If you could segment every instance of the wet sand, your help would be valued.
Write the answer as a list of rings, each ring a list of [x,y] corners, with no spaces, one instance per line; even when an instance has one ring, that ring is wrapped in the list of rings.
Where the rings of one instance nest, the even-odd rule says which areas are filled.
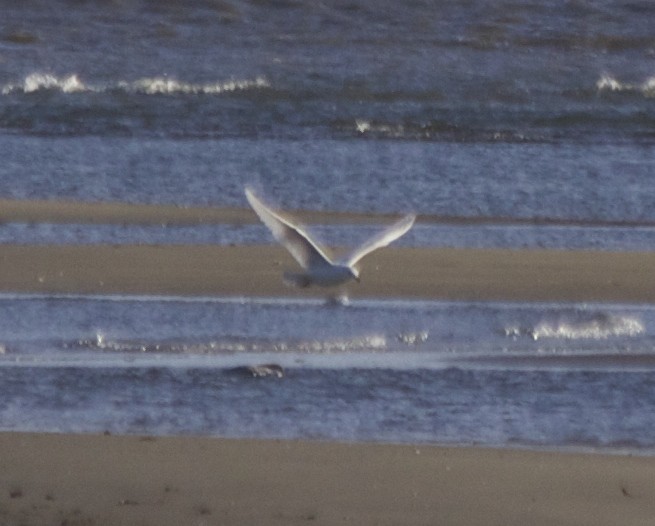
[[[649,303],[655,301],[655,253],[632,253],[450,249],[400,249],[391,247],[372,254],[362,262],[361,283],[351,283],[344,289],[350,297],[398,297],[419,299],[575,302],[608,302]],[[331,292],[320,288],[298,290],[285,286],[282,280],[283,270],[299,270],[284,248],[273,246],[226,247],[222,246],[148,246],[130,245],[108,246],[38,246],[0,245],[0,292],[115,294],[267,296],[286,295],[306,295],[324,297]]]
[[[445,248],[411,249],[388,247],[367,257],[362,262],[361,283],[352,283],[344,290],[352,297],[402,297],[426,299],[464,300],[611,302],[655,302],[655,253],[582,251],[454,249]],[[126,294],[275,296],[303,294],[324,297],[327,291],[317,288],[301,291],[288,288],[282,282],[282,271],[299,269],[287,252],[279,246],[148,246],[142,245],[48,246],[0,245],[0,292]],[[146,205],[5,201],[0,203],[0,221],[103,223],[107,222],[173,224],[226,223],[243,224],[258,221],[252,210],[225,208],[191,208]],[[349,222],[387,222],[389,217],[352,214],[301,214],[306,221]]]
[[[217,439],[211,438],[156,438],[0,433],[0,524],[57,525],[136,524],[152,525],[207,524],[340,524],[557,525],[651,524],[655,511],[655,458],[464,448]],[[633,253],[388,248],[364,260],[361,283],[348,288],[351,296],[470,300],[654,302],[654,254]],[[193,246],[40,246],[0,245],[0,292],[189,295],[326,295],[324,290],[295,291],[282,285],[281,272],[295,265],[283,249],[273,246],[235,247]],[[167,224],[173,222],[254,222],[254,215],[247,210],[64,204],[7,202],[0,219],[6,221],[137,222]],[[340,222],[342,216],[327,217]]]
[[[442,447],[279,441],[230,440],[209,438],[160,438],[0,433],[0,524],[50,524],[231,525],[353,524],[358,526],[403,524],[491,525],[647,525],[655,515],[655,459],[579,454]]]

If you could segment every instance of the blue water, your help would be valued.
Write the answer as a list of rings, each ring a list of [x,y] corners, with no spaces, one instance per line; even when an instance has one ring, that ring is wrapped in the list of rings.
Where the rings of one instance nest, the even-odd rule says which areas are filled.
[[[0,405],[0,420],[4,429],[90,432],[184,434],[440,443],[595,448],[651,453],[653,445],[655,391],[653,387],[655,312],[651,306],[468,303],[392,300],[354,300],[346,305],[327,304],[321,299],[44,296],[6,296],[2,299],[0,377],[5,394]],[[247,368],[274,363],[282,373],[259,376]]]
[[[3,5],[0,30],[0,198],[244,206],[243,185],[254,184],[282,208],[399,214],[415,210],[420,222],[398,245],[653,251],[655,245],[654,113],[655,89],[653,6],[648,2],[586,4],[555,1],[481,2],[243,2],[77,2],[30,0]],[[343,306],[297,300],[289,298],[136,298],[5,296],[0,299],[0,429],[316,438],[559,447],[613,448],[649,453],[655,444],[654,353],[655,318],[650,305],[585,305],[481,304],[364,300]],[[84,244],[103,243],[260,244],[273,242],[262,225],[68,225],[0,224],[0,243]],[[314,225],[328,244],[351,245],[371,233],[372,226]],[[285,375],[256,378],[245,367],[265,363],[281,364]],[[439,217],[471,219],[471,223],[437,221]]]

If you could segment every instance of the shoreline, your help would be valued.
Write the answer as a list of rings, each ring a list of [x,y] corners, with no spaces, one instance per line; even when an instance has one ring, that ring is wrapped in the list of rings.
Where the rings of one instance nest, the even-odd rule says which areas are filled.
[[[186,437],[116,436],[1,432],[0,443],[0,520],[25,524],[137,524],[165,526],[183,524],[332,524],[383,525],[400,524],[525,525],[575,524],[579,525],[650,524],[655,513],[655,458],[595,454],[436,446]]]
[[[85,202],[61,200],[25,200],[0,198],[0,222],[71,224],[128,224],[186,226],[216,224],[246,225],[258,223],[259,220],[245,202],[242,207],[126,203],[120,202]],[[446,225],[470,226],[479,225],[584,227],[612,228],[655,227],[654,221],[573,219],[541,217],[467,216],[458,216],[434,214],[420,214],[417,218],[417,223],[440,223]],[[402,214],[326,211],[288,210],[292,215],[309,224],[384,224],[398,219]]]

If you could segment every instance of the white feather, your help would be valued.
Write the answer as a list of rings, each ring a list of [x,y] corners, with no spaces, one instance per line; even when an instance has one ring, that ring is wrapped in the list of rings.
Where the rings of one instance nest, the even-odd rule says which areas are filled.
[[[307,286],[313,284],[324,286],[338,285],[359,277],[358,271],[355,266],[363,257],[377,249],[386,246],[403,235],[412,227],[416,216],[412,214],[406,216],[402,219],[368,240],[345,257],[335,262],[328,256],[324,248],[309,235],[296,221],[285,214],[275,211],[264,203],[253,191],[250,187],[245,187],[245,193],[246,197],[251,206],[263,223],[269,228],[276,240],[286,247],[299,264],[306,272],[302,274],[287,274],[286,278],[288,282],[301,286]]]

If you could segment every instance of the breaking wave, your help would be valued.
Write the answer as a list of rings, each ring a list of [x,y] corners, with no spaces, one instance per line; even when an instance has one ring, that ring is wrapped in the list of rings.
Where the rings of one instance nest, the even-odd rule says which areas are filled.
[[[544,139],[543,134],[528,134],[521,132],[509,130],[481,129],[474,127],[462,126],[458,124],[440,120],[420,121],[407,120],[400,122],[381,122],[364,119],[357,119],[353,122],[341,123],[337,126],[341,131],[352,134],[357,137],[379,139],[394,139],[428,141],[436,139],[444,140],[498,142],[507,142],[520,143],[540,141]]]
[[[109,352],[179,354],[189,355],[194,354],[200,355],[268,352],[320,354],[356,351],[383,351],[387,349],[387,338],[383,335],[373,334],[350,338],[339,338],[324,340],[294,340],[280,341],[260,340],[248,338],[238,338],[199,342],[169,341],[160,342],[127,340],[112,340],[99,332],[94,338],[78,340],[72,343],[63,344],[65,348],[105,351]]]
[[[655,97],[655,76],[649,78],[645,81],[641,83],[635,83],[623,82],[608,74],[604,74],[596,83],[596,87],[599,92],[614,92],[635,93],[640,94],[646,97]]]
[[[543,321],[533,327],[525,328],[514,326],[505,327],[505,336],[512,337],[527,336],[535,340],[551,338],[556,339],[578,340],[583,339],[601,340],[613,337],[630,337],[637,336],[645,332],[644,324],[638,318],[631,316],[620,316],[599,314],[588,319],[573,321],[569,320]]]
[[[211,83],[190,83],[163,76],[138,79],[133,81],[121,81],[105,84],[93,84],[82,81],[76,74],[60,77],[49,74],[39,73],[33,73],[24,78],[22,82],[5,84],[0,91],[4,95],[15,93],[23,93],[27,94],[42,91],[60,91],[64,93],[103,93],[117,90],[129,93],[137,93],[151,95],[170,95],[179,94],[212,95],[256,89],[271,87],[266,78],[260,76],[254,79],[230,80]]]

